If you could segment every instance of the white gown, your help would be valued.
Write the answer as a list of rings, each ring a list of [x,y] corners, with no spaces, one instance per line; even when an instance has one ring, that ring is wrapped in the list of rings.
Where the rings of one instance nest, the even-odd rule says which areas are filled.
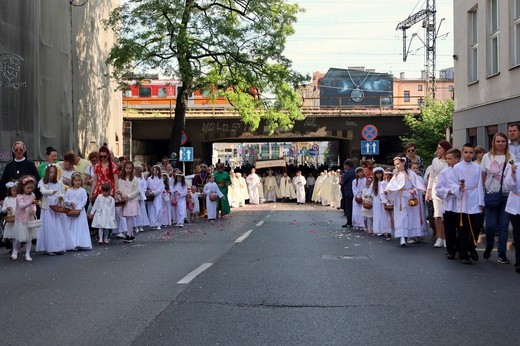
[[[405,237],[418,237],[427,235],[427,227],[425,214],[422,205],[424,204],[422,195],[426,189],[423,180],[412,171],[405,172],[400,170],[391,180],[385,189],[388,191],[388,199],[395,205],[393,210],[395,235],[396,238]],[[412,196],[411,189],[417,190],[415,197],[419,198],[419,206],[409,206],[408,201]]]
[[[364,228],[365,226],[364,218],[361,212],[361,204],[357,203],[355,200],[356,197],[361,197],[364,189],[366,185],[366,178],[359,178],[352,181],[353,198],[352,215],[353,228]]]
[[[63,227],[66,223],[62,216],[65,214],[53,212],[48,206],[57,204],[59,197],[64,197],[65,191],[63,183],[59,180],[55,183],[50,182],[46,184],[40,179],[38,186],[42,195],[42,204],[41,215],[42,225],[38,231],[38,236],[36,246],[36,251],[41,252],[65,252],[66,250],[65,231],[69,231]]]
[[[208,221],[216,218],[217,216],[217,201],[212,201],[209,199],[209,195],[212,194],[216,194],[221,198],[224,196],[220,190],[219,191],[218,185],[214,182],[210,182],[205,185],[203,191],[206,195],[206,209]]]
[[[250,174],[248,175],[246,180],[248,189],[249,197],[249,203],[252,204],[258,204],[260,203],[260,199],[259,190],[261,187],[261,182],[259,177],[255,172],[254,174]]]
[[[147,202],[149,223],[151,227],[155,227],[160,226],[160,224],[162,213],[162,208],[163,204],[162,199],[162,192],[165,188],[164,183],[162,179],[158,177],[149,177],[147,180],[147,189],[152,192],[155,196],[154,201]]]
[[[69,221],[69,226],[68,230],[72,233],[73,238],[76,248],[87,249],[91,249],[92,245],[90,236],[90,232],[85,209],[88,198],[85,190],[81,187],[77,189],[73,188],[68,189],[65,195],[65,204],[70,207],[71,203],[74,203],[74,209],[80,211],[80,215],[76,217],[68,217]]]
[[[90,213],[94,215],[92,223],[92,228],[110,229],[114,229],[118,228],[116,220],[116,213],[115,202],[114,198],[110,196],[106,197],[99,195],[96,199]]]

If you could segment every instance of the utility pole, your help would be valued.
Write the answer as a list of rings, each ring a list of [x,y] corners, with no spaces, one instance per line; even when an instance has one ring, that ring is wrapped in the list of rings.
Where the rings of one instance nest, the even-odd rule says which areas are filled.
[[[406,19],[397,25],[396,30],[402,30],[403,34],[403,61],[406,62],[412,40],[415,35],[415,33],[407,47],[407,39],[406,30],[408,29],[417,23],[422,21],[422,26],[425,30],[425,41],[423,41],[425,48],[425,66],[427,77],[427,92],[430,97],[435,98],[436,66],[436,40],[437,36],[436,19],[436,5],[435,0],[426,0],[426,8],[421,10],[416,13],[411,15]]]

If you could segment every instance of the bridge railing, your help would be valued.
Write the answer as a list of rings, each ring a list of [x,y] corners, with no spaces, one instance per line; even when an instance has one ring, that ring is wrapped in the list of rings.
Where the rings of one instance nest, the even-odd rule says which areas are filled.
[[[346,98],[333,97],[311,98],[302,99],[302,104],[301,108],[303,113],[308,116],[327,117],[331,117],[355,115],[402,115],[412,113],[419,113],[424,98],[418,96],[400,97],[396,97],[391,98],[387,97],[380,97],[374,98],[365,104],[354,104],[351,102],[346,102]],[[130,99],[124,99],[122,107],[126,117],[173,117],[175,113],[175,99],[164,99],[152,98],[141,101],[129,98]],[[192,106],[187,109],[186,117],[239,117],[238,113],[230,106],[222,105],[213,105],[209,104],[202,106]],[[321,105],[322,102],[327,105]]]

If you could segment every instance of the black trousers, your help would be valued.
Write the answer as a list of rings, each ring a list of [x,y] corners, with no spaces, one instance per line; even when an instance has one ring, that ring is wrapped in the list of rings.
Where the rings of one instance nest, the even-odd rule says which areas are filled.
[[[515,268],[520,267],[520,215],[518,214],[514,215],[510,213],[510,221],[512,225],[513,231],[513,239],[515,246],[514,245],[515,251]]]
[[[347,219],[347,225],[352,225],[352,214],[353,200],[353,196],[346,196],[343,198],[344,208],[344,212]]]
[[[457,228],[456,224],[457,220],[457,214],[450,211],[446,211],[443,215],[443,220],[445,231],[445,236],[447,253],[452,256],[455,256],[459,250],[458,238],[457,233]]]
[[[461,259],[467,258],[469,257],[469,253],[475,251],[477,239],[480,231],[479,226],[479,218],[480,214],[472,214],[456,213],[456,223],[458,238],[459,255]]]

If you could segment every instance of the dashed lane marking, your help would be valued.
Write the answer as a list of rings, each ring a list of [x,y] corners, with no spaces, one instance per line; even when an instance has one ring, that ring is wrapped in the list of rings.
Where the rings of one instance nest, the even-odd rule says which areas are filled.
[[[263,226],[264,220],[262,220],[256,224],[256,227],[260,227],[262,224]]]
[[[244,241],[250,234],[253,231],[251,230],[250,230],[246,232],[241,236],[235,240],[236,243],[240,243]]]
[[[191,272],[179,281],[178,280],[177,284],[187,284],[189,283],[204,271],[210,267],[214,263],[203,263],[203,264]]]

